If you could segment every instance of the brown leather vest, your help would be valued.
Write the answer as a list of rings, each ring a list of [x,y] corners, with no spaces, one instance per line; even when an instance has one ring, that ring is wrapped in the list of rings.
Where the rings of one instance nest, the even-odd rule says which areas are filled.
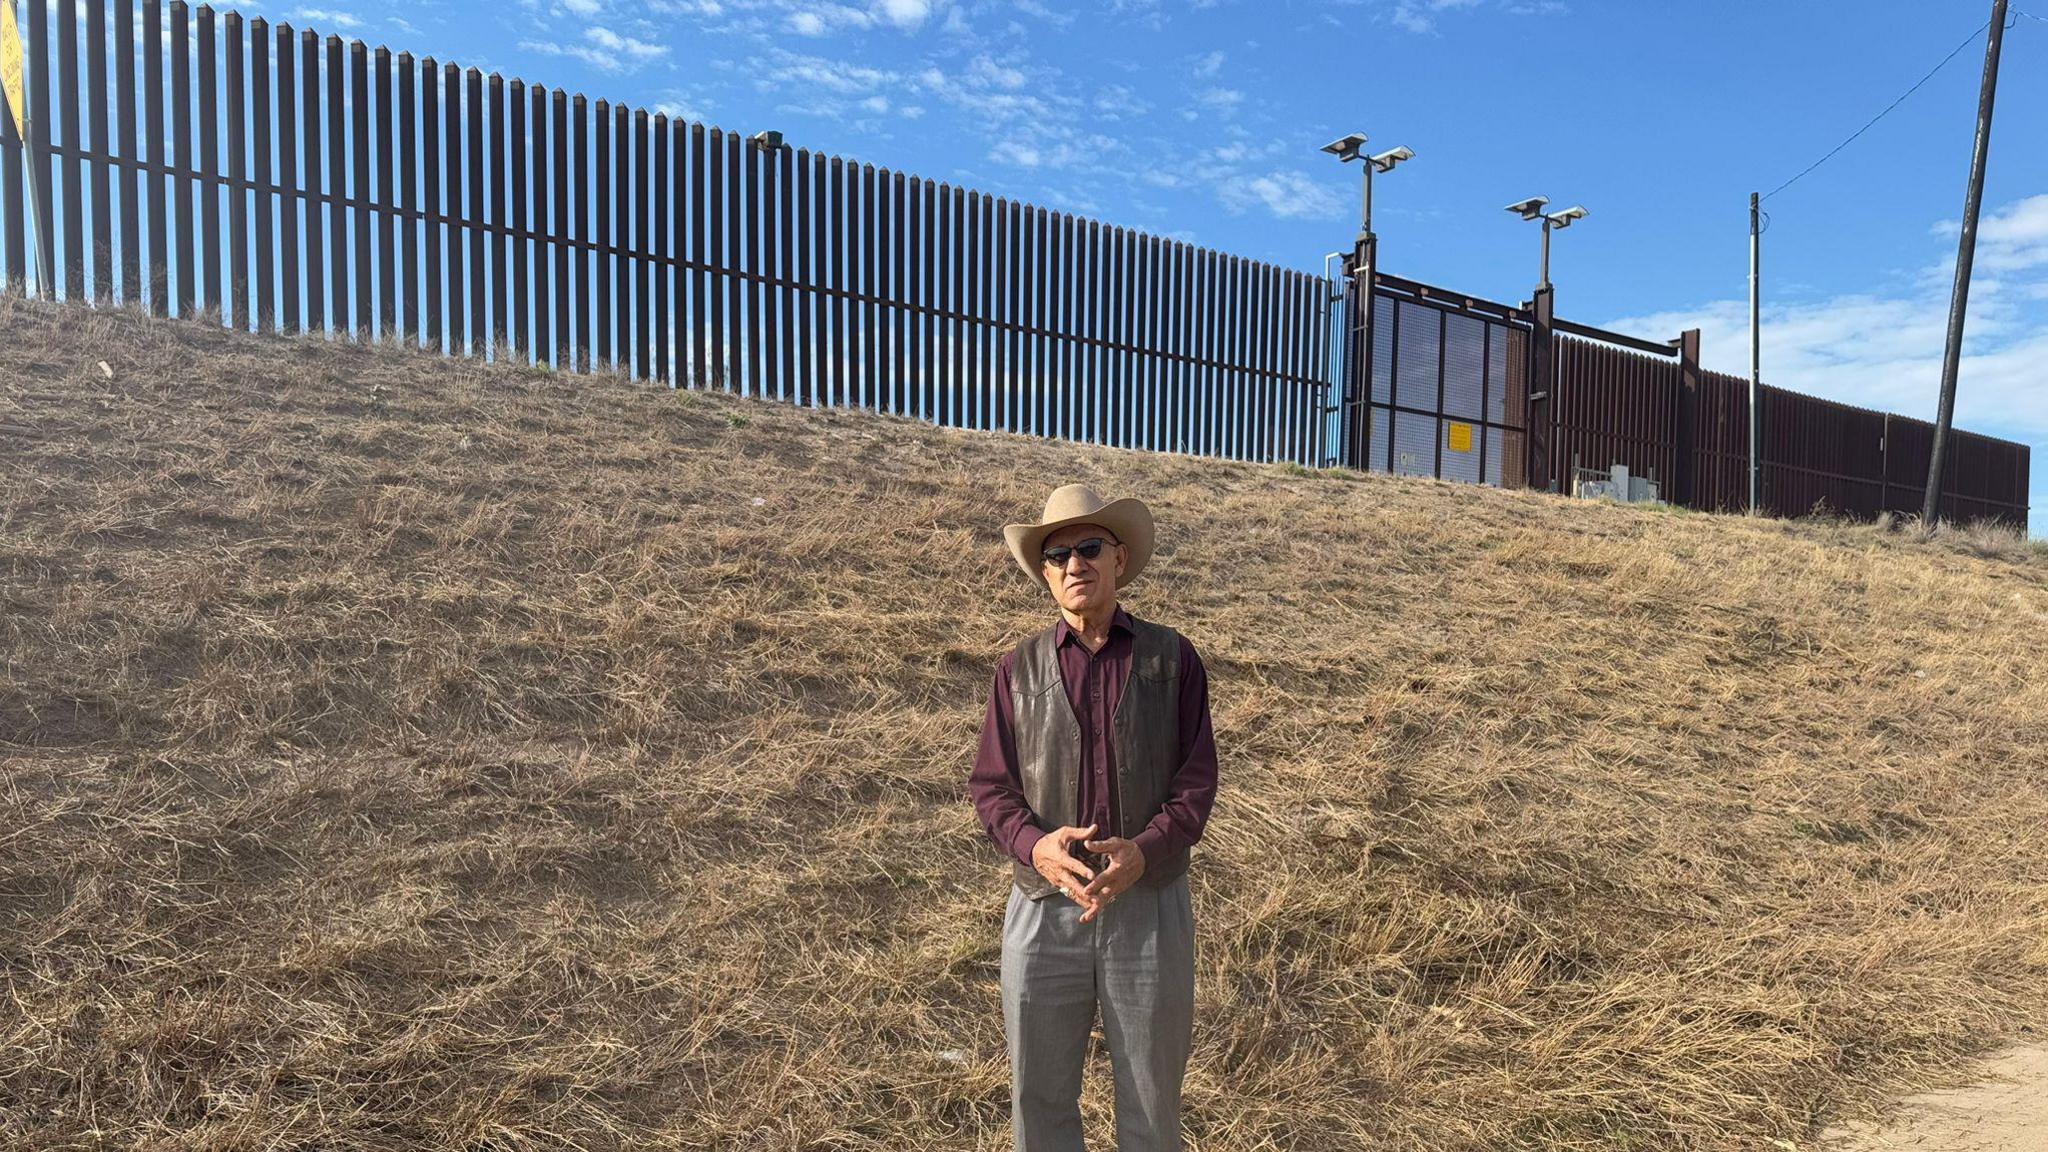
[[[1181,684],[1180,637],[1173,629],[1132,618],[1134,659],[1113,719],[1112,744],[1116,761],[1117,835],[1134,838],[1161,810],[1180,759],[1179,698]],[[1076,824],[1081,753],[1081,728],[1065,690],[1055,643],[1057,624],[1020,643],[1013,657],[1010,680],[1016,748],[1025,796],[1042,830]],[[1148,866],[1138,883],[1159,887],[1187,871],[1190,852],[1185,847]],[[1057,892],[1030,866],[1013,860],[1013,880],[1032,901]]]

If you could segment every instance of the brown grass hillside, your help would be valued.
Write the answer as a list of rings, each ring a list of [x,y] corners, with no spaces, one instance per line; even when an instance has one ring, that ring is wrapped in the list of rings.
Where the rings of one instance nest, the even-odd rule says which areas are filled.
[[[2016,541],[1706,517],[1420,482],[1089,448],[382,351],[0,299],[0,1147],[38,1149],[991,1149],[1009,1146],[997,967],[1006,875],[964,797],[971,748],[996,656],[1049,613],[1003,552],[997,530],[1068,478],[1153,501],[1164,541],[1131,606],[1186,631],[1209,662],[1224,784],[1192,872],[1201,976],[1186,1125],[1192,1150],[1797,1148],[2048,1015],[2048,555]],[[1107,1147],[1111,1082],[1098,1049],[1085,1102],[1092,1134]]]

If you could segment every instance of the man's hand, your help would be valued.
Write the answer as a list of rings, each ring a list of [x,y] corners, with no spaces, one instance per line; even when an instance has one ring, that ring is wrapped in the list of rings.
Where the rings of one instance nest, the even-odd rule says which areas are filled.
[[[1080,919],[1084,923],[1092,921],[1109,902],[1133,885],[1144,873],[1145,861],[1142,851],[1134,840],[1121,837],[1112,837],[1101,840],[1088,840],[1083,845],[1089,851],[1107,855],[1111,862],[1083,891],[1085,911]]]
[[[1095,876],[1081,861],[1070,854],[1069,845],[1095,833],[1097,827],[1092,824],[1085,827],[1064,826],[1047,833],[1038,840],[1032,851],[1032,865],[1042,877],[1084,908],[1084,920],[1091,918],[1097,907],[1096,899],[1087,893],[1083,886]]]

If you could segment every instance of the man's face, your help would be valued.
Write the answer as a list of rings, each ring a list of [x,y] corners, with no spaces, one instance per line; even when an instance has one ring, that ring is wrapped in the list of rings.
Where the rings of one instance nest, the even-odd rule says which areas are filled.
[[[1041,570],[1057,603],[1068,611],[1081,615],[1114,601],[1117,587],[1127,563],[1128,551],[1109,530],[1092,524],[1062,526],[1046,538],[1043,548],[1070,547],[1090,539],[1102,539],[1104,546],[1093,560],[1085,559],[1078,550],[1070,553],[1063,567],[1041,562]]]

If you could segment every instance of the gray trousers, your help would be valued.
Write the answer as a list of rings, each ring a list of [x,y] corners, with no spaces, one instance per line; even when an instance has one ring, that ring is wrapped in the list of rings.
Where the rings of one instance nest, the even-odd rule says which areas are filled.
[[[1081,907],[1059,893],[1034,903],[1012,884],[1005,919],[1001,960],[1001,988],[1012,1073],[1013,1152],[1085,1152],[1079,1100],[1086,1052],[1098,1003],[1115,1076],[1117,1152],[1178,1152],[1182,1147],[1180,1120],[1182,1083],[1190,1049],[1194,1006],[1194,933],[1187,877],[1183,875],[1160,887],[1133,886],[1106,907],[1092,924],[1080,924]]]

